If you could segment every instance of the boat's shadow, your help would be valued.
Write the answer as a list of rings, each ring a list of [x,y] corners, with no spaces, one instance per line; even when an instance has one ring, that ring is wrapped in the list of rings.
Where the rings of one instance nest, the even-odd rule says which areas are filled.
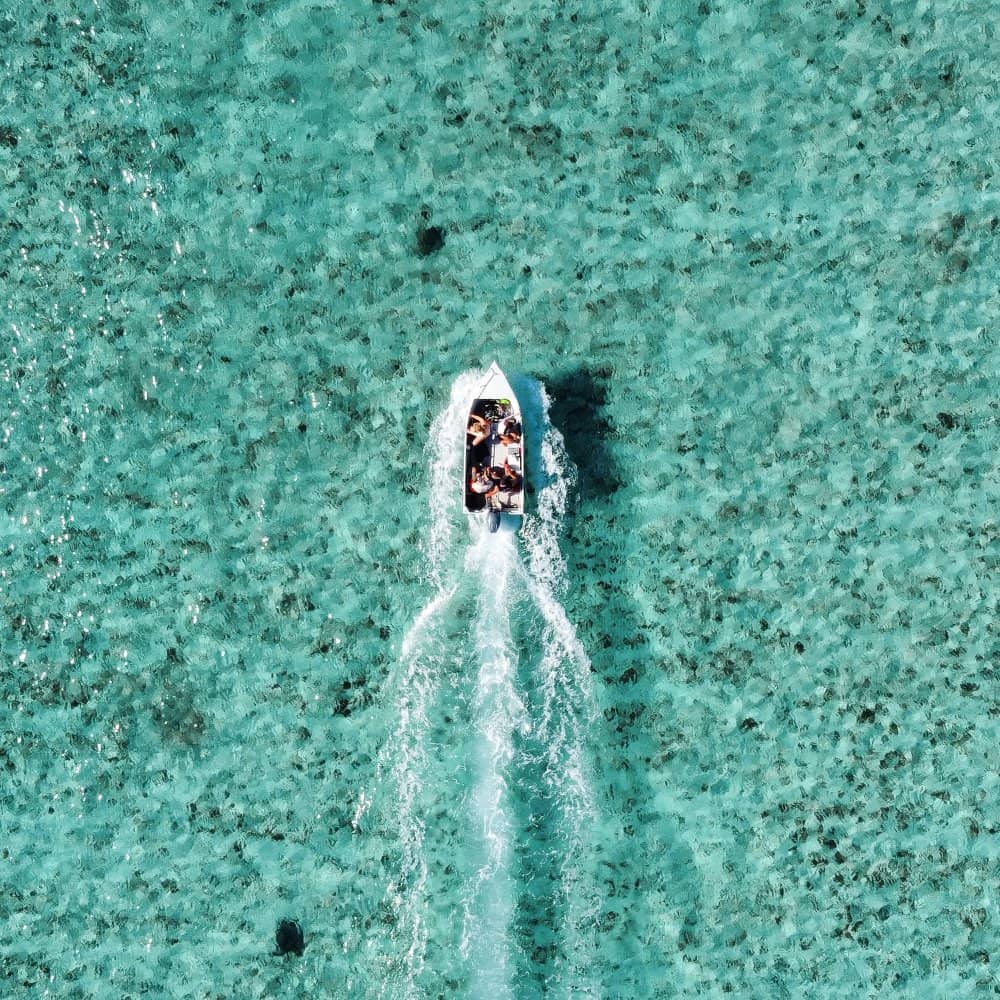
[[[604,414],[604,410],[610,376],[603,370],[582,368],[563,373],[546,383],[548,394],[552,400],[550,414],[552,422],[562,432],[568,454],[578,469],[578,493],[582,501],[613,495],[619,488],[621,483],[615,458],[610,446],[612,430]]]

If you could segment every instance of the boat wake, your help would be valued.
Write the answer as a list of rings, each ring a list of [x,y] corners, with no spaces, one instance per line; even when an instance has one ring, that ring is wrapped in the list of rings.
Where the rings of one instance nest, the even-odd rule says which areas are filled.
[[[517,657],[510,611],[511,580],[517,566],[515,541],[510,534],[490,534],[477,522],[477,538],[466,561],[467,568],[481,582],[473,633],[478,668],[472,700],[472,727],[477,743],[470,761],[472,788],[470,818],[477,828],[470,844],[474,870],[463,891],[463,927],[459,951],[471,970],[471,995],[486,997],[509,997],[514,974],[507,940],[514,918],[516,887],[511,870],[515,825],[508,793],[508,776],[514,756],[514,733],[531,726],[516,690]]]
[[[515,386],[525,415],[530,480],[538,486],[519,538],[510,532],[488,533],[484,519],[466,517],[461,511],[462,440],[466,415],[481,375],[470,371],[455,380],[448,404],[432,425],[428,446],[431,481],[431,523],[424,549],[429,596],[402,641],[392,683],[396,720],[379,762],[376,790],[359,801],[353,824],[360,829],[370,808],[378,808],[396,844],[386,897],[385,922],[390,929],[379,963],[386,976],[382,996],[417,997],[439,989],[495,999],[514,995],[514,984],[534,980],[541,991],[570,996],[592,993],[587,975],[595,959],[593,931],[599,898],[587,836],[599,819],[585,750],[595,714],[589,661],[561,601],[568,582],[558,540],[575,474],[557,430],[551,426],[544,388],[529,379]]]

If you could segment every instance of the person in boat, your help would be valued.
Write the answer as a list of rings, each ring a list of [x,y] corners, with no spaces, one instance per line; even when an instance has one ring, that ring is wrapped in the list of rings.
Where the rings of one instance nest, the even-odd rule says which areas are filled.
[[[521,439],[521,426],[515,417],[510,417],[505,421],[500,433],[500,440],[503,444],[507,445],[519,443]]]
[[[483,417],[476,414],[470,414],[469,425],[467,429],[468,433],[472,435],[470,444],[473,448],[486,440],[492,433],[492,424]]]
[[[481,468],[472,466],[469,486],[470,491],[488,498],[493,496],[501,490],[500,482],[494,477],[493,470],[485,467]]]
[[[523,485],[523,477],[509,465],[509,462],[505,458],[501,476],[499,480],[499,490],[512,494],[520,492]]]

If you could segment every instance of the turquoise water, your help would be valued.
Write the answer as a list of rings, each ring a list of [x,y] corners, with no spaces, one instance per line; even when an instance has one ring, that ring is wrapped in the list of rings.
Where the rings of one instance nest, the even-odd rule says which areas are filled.
[[[998,110],[996,4],[829,2],[329,3],[0,3],[2,300],[0,411],[0,627],[3,637],[0,994],[31,997],[981,997],[998,993],[997,384]],[[509,372],[530,416],[531,510],[520,535],[485,536],[460,513],[457,485],[464,399],[494,357]],[[288,916],[305,928],[304,955],[274,957],[274,926]],[[422,255],[418,231],[440,226],[445,245]]]

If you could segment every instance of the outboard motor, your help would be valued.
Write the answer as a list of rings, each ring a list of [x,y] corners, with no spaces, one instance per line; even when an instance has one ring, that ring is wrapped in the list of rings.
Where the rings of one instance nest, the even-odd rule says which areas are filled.
[[[488,512],[488,529],[490,533],[496,533],[500,527],[501,521],[501,511],[494,509],[490,509]]]

